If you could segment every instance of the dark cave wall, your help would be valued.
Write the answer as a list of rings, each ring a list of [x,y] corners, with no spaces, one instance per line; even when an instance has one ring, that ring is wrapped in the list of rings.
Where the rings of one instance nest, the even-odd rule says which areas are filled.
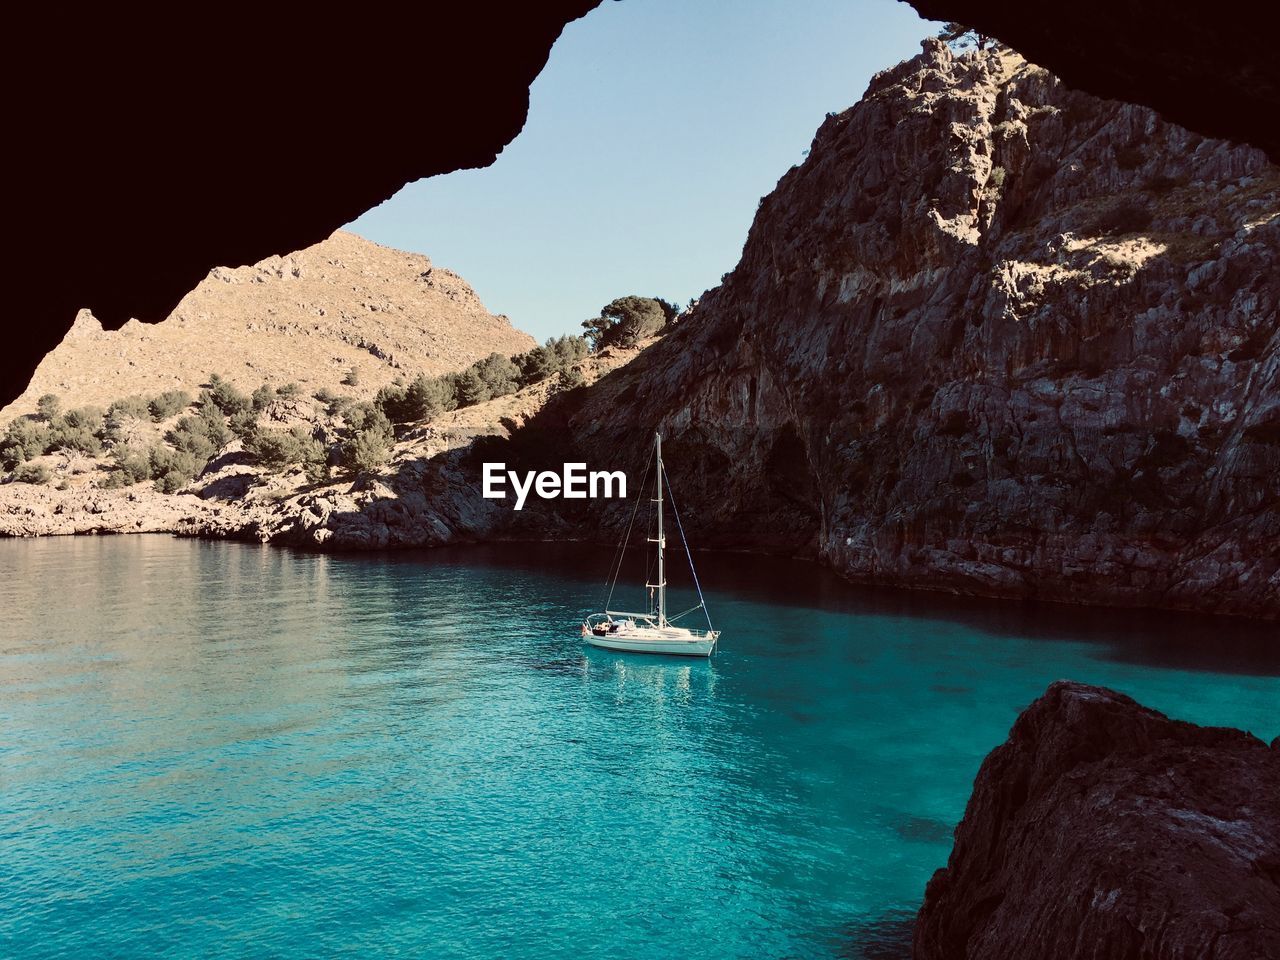
[[[21,39],[4,62],[10,131],[18,131],[5,155],[15,171],[9,198],[13,260],[6,271],[7,348],[0,352],[0,407],[21,393],[40,359],[62,339],[79,309],[89,307],[108,330],[131,318],[157,323],[216,265],[238,266],[312,245],[416,179],[489,164],[524,126],[529,88],[565,25],[594,8],[600,0],[550,0],[536,4],[502,6],[421,4],[390,12],[367,8],[332,16],[284,7],[220,7],[191,28],[188,21],[166,23],[151,11],[110,6],[70,14],[49,5],[29,9],[10,35]]]
[[[237,266],[313,244],[415,179],[490,163],[524,125],[529,89],[565,24],[595,8],[600,0],[552,0],[499,8],[423,4],[390,13],[365,9],[336,17],[272,7],[223,7],[197,23],[167,21],[150,11],[104,6],[74,13],[44,4],[10,15],[11,48],[2,67],[8,93],[12,260],[6,273],[7,347],[0,355],[0,407],[19,395],[39,361],[67,332],[78,309],[88,307],[111,330],[131,317],[156,323],[215,265]],[[1273,50],[1280,10],[1247,3],[1158,3],[1153,0],[1088,0],[1050,10],[1009,0],[912,0],[925,17],[963,21],[999,37],[1074,85],[1099,95],[1145,104],[1199,132],[1253,143],[1280,159],[1280,60]]]

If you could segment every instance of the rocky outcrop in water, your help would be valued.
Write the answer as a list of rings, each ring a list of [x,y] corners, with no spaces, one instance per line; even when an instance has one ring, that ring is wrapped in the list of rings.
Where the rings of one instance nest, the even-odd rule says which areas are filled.
[[[914,933],[915,960],[944,960],[979,957],[985,960],[1073,960],[1139,957],[1161,960],[1244,960],[1280,956],[1280,742],[1270,747],[1245,732],[1175,722],[1111,690],[1059,681],[1017,718],[1007,742],[991,753],[982,765],[949,861],[930,881]]]
[[[633,450],[659,424],[669,438],[671,469],[700,542],[816,551],[850,579],[994,595],[1185,608],[1272,617],[1280,615],[1280,175],[1257,150],[1205,139],[1161,120],[1153,111],[1072,92],[1046,72],[1003,50],[956,55],[940,41],[926,40],[923,55],[876,76],[861,103],[822,124],[806,162],[788,172],[761,205],[738,266],[670,336],[617,378],[605,378],[572,422],[582,449]]]
[[[160,493],[149,484],[141,484],[129,490],[108,490],[85,487],[63,490],[21,483],[0,486],[0,536],[23,537],[99,534],[161,533],[195,532],[239,519],[243,523],[244,512],[238,505],[209,502],[192,495],[174,496]]]

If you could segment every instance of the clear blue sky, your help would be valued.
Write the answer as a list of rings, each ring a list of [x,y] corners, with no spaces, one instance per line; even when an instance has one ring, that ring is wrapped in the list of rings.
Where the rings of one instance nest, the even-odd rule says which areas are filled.
[[[607,0],[600,8],[567,27],[532,89],[527,126],[491,167],[417,181],[348,227],[378,243],[420,252],[467,278],[492,312],[503,313],[539,339],[580,330],[580,323],[615,297],[630,294],[661,296],[683,303],[716,284],[737,262],[759,199],[802,157],[824,115],[856,103],[874,73],[919,52],[919,40],[938,29],[897,0]],[[425,91],[421,122],[447,124],[447,108],[432,110],[432,97],[447,105],[449,91]]]

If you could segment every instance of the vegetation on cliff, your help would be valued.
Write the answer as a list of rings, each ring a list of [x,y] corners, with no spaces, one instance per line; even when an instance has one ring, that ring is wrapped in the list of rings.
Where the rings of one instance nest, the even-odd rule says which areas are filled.
[[[54,476],[48,463],[28,464],[32,459],[70,451],[100,461],[106,472],[97,485],[111,489],[151,480],[160,493],[174,493],[184,488],[213,462],[232,454],[271,474],[301,469],[310,483],[323,484],[337,474],[373,471],[388,462],[399,433],[431,423],[443,414],[472,407],[551,380],[558,389],[571,389],[587,382],[580,365],[592,350],[584,336],[562,336],[512,356],[492,353],[459,371],[432,376],[422,371],[409,381],[400,376],[367,400],[357,399],[354,389],[319,388],[308,399],[297,383],[261,384],[248,394],[223,374],[209,374],[196,397],[183,390],[168,390],[151,397],[136,394],[116,399],[105,410],[91,405],[64,411],[62,398],[50,393],[38,398],[36,413],[11,420],[0,443],[0,466],[12,472],[10,480],[36,484],[48,482]],[[605,307],[592,329],[596,351],[634,344],[671,324],[678,310],[667,301],[633,296],[619,299]],[[346,370],[337,387],[358,388],[360,376],[354,368]]]

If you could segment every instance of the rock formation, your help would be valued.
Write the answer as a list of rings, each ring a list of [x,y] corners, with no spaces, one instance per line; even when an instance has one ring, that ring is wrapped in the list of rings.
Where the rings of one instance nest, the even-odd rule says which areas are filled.
[[[527,108],[527,90],[564,25],[594,8],[599,0],[547,0],[494,13],[479,7],[424,5],[399,11],[356,10],[341,18],[298,18],[289,10],[230,11],[196,31],[138,10],[105,7],[69,19],[55,6],[29,6],[15,30],[34,41],[16,45],[5,62],[15,91],[9,122],[25,146],[18,152],[8,220],[19,243],[6,304],[14,316],[0,360],[0,404],[8,403],[23,388],[40,359],[60,341],[79,308],[90,307],[114,330],[131,317],[155,322],[215,264],[244,264],[314,243],[414,179],[489,162],[520,131]],[[1028,52],[1084,89],[1161,109],[1200,132],[1240,138],[1275,151],[1276,9],[1262,4],[1095,0],[1051,8],[1005,0],[915,0],[925,16],[968,22]]]
[[[1100,96],[1152,107],[1164,118],[1203,134],[1252,144],[1265,150],[1274,162],[1280,162],[1280,129],[1261,120],[1280,114],[1280,65],[1273,46],[1280,29],[1280,7],[1229,2],[1211,7],[1187,1],[1159,3],[1148,0],[1080,0],[1051,7],[1008,0],[907,0],[924,18],[959,22],[995,37],[1051,71],[1071,87]]]
[[[1176,722],[1111,690],[1059,681],[1019,716],[1007,741],[984,760],[947,866],[930,880],[914,932],[914,960],[1024,960],[1074,960],[1141,957],[1153,960],[1248,960],[1280,956],[1280,743],[1271,747],[1245,732]]]
[[[699,542],[815,550],[853,580],[985,594],[1184,608],[1275,617],[1280,612],[1280,175],[1258,150],[1206,139],[1163,121],[1150,110],[1073,93],[1045,71],[1006,51],[954,53],[940,41],[926,40],[922,55],[876,76],[861,103],[822,124],[806,162],[788,172],[761,205],[739,264],[665,340],[624,372],[599,384],[571,424],[581,450],[636,450],[658,424],[669,438],[670,467]]]
[[[181,388],[195,394],[211,373],[217,373],[247,392],[264,383],[297,382],[306,391],[337,387],[352,368],[359,384],[346,392],[369,397],[397,376],[433,375],[461,369],[495,351],[508,356],[535,347],[534,338],[514,328],[506,317],[490,315],[467,282],[451,271],[433,265],[427,257],[379,245],[340,230],[326,240],[299,252],[237,269],[217,268],[181,301],[170,317],[157,324],[128,323],[120,331],[105,331],[92,315],[83,310],[67,337],[41,363],[24,393],[0,413],[0,426],[17,415],[34,412],[38,396],[52,392],[74,405],[95,404],[104,407],[122,397]]]
[[[575,459],[640,472],[653,430],[662,428],[674,481],[695,543],[816,554],[853,580],[965,593],[1177,608],[1265,617],[1280,617],[1280,174],[1259,151],[1199,137],[1141,108],[1078,94],[1008,50],[955,53],[931,38],[920,56],[876,76],[862,101],[821,125],[807,160],[787,173],[761,205],[738,266],[656,345],[598,382],[475,433],[506,442],[424,465],[403,456],[356,509],[323,509],[311,520],[289,511],[252,535],[333,547],[404,545],[492,537],[611,537],[627,516],[616,504],[536,504],[517,516],[479,501],[480,454],[532,469]],[[214,524],[209,535],[244,535],[244,526]]]
[[[244,508],[238,503],[227,504],[192,496],[176,496],[159,493],[151,484],[140,484],[126,490],[107,490],[85,485],[64,489],[28,484],[8,484],[0,488],[0,536],[20,537],[143,533],[185,533],[237,522],[244,524],[250,522]]]

